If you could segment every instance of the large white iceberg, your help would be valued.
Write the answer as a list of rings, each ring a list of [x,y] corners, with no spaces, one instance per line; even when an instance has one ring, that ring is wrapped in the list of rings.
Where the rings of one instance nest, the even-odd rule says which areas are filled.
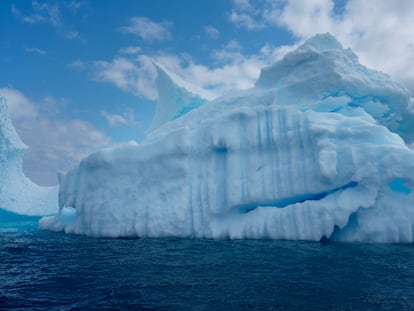
[[[5,221],[8,216],[15,218],[14,214],[34,216],[39,216],[55,214],[58,208],[57,200],[58,196],[58,187],[40,187],[27,178],[24,174],[22,168],[22,157],[23,153],[27,147],[21,140],[16,132],[9,115],[5,97],[0,97],[0,216],[0,221]]]
[[[60,176],[59,215],[41,218],[39,228],[100,237],[163,237],[168,236],[210,238],[256,238],[316,240],[329,239],[349,241],[410,242],[414,241],[414,151],[406,146],[413,141],[414,126],[413,101],[408,91],[383,74],[360,65],[355,54],[345,49],[329,34],[315,36],[273,66],[263,69],[254,88],[212,100],[153,129],[139,146],[125,146],[99,151],[82,160],[80,164],[68,173]],[[163,89],[173,90],[174,78],[158,66],[160,97],[166,99]],[[176,83],[174,105],[181,108],[188,105],[188,94],[182,91],[181,83]],[[166,89],[163,81],[170,83]],[[182,104],[179,94],[184,94]]]

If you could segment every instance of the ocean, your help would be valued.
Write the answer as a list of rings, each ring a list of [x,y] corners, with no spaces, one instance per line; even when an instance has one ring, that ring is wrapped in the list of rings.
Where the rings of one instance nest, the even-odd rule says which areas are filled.
[[[275,241],[271,240],[217,240],[195,239],[115,239],[91,238],[37,230],[37,219],[28,218],[24,221],[11,222],[0,228],[0,310],[263,310],[414,310],[414,245],[345,244],[330,242]]]

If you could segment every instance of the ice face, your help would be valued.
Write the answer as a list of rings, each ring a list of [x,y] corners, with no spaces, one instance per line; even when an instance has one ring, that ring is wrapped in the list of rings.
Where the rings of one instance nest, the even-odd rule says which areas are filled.
[[[57,216],[42,218],[40,228],[94,236],[125,237],[157,237],[164,236],[226,238],[261,238],[319,240],[329,238],[346,241],[396,242],[412,242],[414,221],[414,151],[408,148],[403,138],[409,139],[411,134],[406,130],[412,119],[409,93],[386,76],[357,64],[357,58],[351,51],[343,49],[331,35],[320,35],[313,38],[274,66],[264,69],[254,89],[232,94],[207,102],[150,132],[142,144],[135,146],[125,146],[98,152],[84,159],[75,169],[60,177],[59,203],[61,211]]]
[[[27,146],[22,142],[15,129],[10,118],[5,98],[0,97],[0,209],[13,213],[27,215],[48,215],[56,213],[58,207],[56,202],[58,189],[57,187],[39,187],[24,176],[22,169],[22,155]]]

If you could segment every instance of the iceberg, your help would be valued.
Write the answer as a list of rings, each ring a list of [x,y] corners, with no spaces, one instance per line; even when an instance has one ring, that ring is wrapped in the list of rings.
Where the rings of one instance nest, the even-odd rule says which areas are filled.
[[[19,215],[30,216],[40,216],[56,214],[58,207],[57,201],[58,195],[58,187],[40,187],[27,178],[24,174],[22,168],[22,156],[27,147],[21,140],[16,132],[11,120],[5,98],[0,97],[0,217],[1,222],[19,219]]]
[[[179,80],[157,64],[159,101],[164,108],[157,108],[157,114],[167,111],[166,117],[160,118],[141,144],[134,146],[122,146],[99,151],[85,158],[72,170],[59,176],[59,211],[57,215],[42,218],[39,223],[41,229],[99,237],[169,237],[236,239],[289,239],[411,243],[414,239],[414,151],[407,146],[413,142],[414,102],[409,92],[385,74],[369,69],[358,63],[358,58],[351,50],[345,49],[331,34],[321,34],[312,38],[272,66],[263,69],[254,87],[248,90],[236,92],[211,100],[188,91]],[[194,109],[182,109],[191,105],[191,97],[204,98]],[[171,111],[166,108],[170,97]]]

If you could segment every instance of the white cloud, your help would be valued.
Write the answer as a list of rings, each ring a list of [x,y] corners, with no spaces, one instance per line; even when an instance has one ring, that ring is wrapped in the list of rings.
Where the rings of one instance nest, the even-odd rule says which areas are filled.
[[[171,23],[167,22],[156,23],[145,17],[132,17],[129,21],[128,25],[117,29],[122,33],[132,34],[139,37],[145,41],[162,41],[167,40],[171,38],[171,34],[169,30]]]
[[[140,54],[138,57],[131,58],[116,56],[112,61],[96,61],[92,63],[93,78],[97,81],[111,83],[123,90],[131,93],[137,96],[143,96],[154,101],[157,97],[157,94],[153,84],[155,75],[155,71],[149,58]]]
[[[92,152],[103,147],[111,145],[111,140],[92,125],[84,121],[75,119],[69,120],[60,120],[57,116],[59,107],[64,104],[64,99],[56,99],[52,97],[45,97],[40,104],[36,104],[21,92],[15,89],[9,88],[0,88],[0,94],[6,97],[12,119],[18,133],[22,139],[30,148],[24,155],[24,163],[23,167],[26,175],[34,181],[42,185],[52,185],[57,183],[57,173],[61,171],[66,171],[79,162],[78,161]],[[53,105],[55,109],[49,110]]]
[[[216,39],[220,37],[220,33],[218,29],[212,26],[206,26],[205,25],[204,30],[208,37],[210,37],[212,39]]]
[[[46,51],[38,48],[32,48],[34,47],[28,48],[30,47],[26,47],[24,48],[25,52],[30,53],[38,54],[41,55],[45,55],[46,53]]]
[[[80,35],[78,31],[68,30],[63,21],[61,6],[57,3],[50,3],[44,2],[32,1],[31,11],[27,13],[23,13],[16,5],[12,4],[11,7],[12,14],[23,23],[32,24],[51,24],[56,30],[59,34],[66,38],[70,40],[80,39]],[[64,2],[64,8],[68,9],[75,15],[81,7],[86,5],[85,3],[74,1],[69,2]]]
[[[141,48],[138,46],[130,46],[128,47],[122,48],[118,50],[118,53],[121,54],[125,54],[129,55],[138,54],[141,52]]]
[[[245,28],[249,30],[257,30],[265,28],[268,24],[266,19],[264,17],[267,13],[265,12],[272,12],[280,6],[281,0],[258,0],[254,1],[248,0],[233,0],[233,9],[229,15],[229,20],[233,23],[238,27]]]
[[[256,10],[250,2],[250,0],[233,0],[235,9],[239,10],[240,11],[249,11]]]
[[[75,60],[68,64],[68,66],[75,69],[79,69],[81,70],[86,68],[87,64],[87,63],[80,60]]]
[[[242,47],[234,41],[230,41],[223,49],[214,51],[213,56],[220,62],[214,67],[210,67],[197,63],[190,59],[170,54],[159,55],[155,57],[157,61],[165,65],[171,71],[179,75],[182,79],[198,86],[209,90],[218,95],[224,94],[232,91],[246,89],[252,87],[259,76],[261,68],[274,62],[279,50],[268,45],[264,46],[257,54],[245,55],[241,53]]]
[[[339,20],[335,20],[333,14],[333,10],[335,6],[333,2],[329,0],[317,0],[299,1],[295,0],[293,1],[287,1],[285,6],[280,10],[264,12],[266,20],[277,25],[281,25],[286,27],[299,37],[304,38],[311,36],[317,33],[326,32],[331,29],[333,29]]]
[[[269,46],[267,49],[262,49],[259,54],[247,56],[242,55],[239,51],[233,49],[216,51],[216,56],[220,63],[216,67],[210,68],[204,65],[196,63],[192,59],[185,56],[166,53],[154,55],[154,59],[166,66],[171,71],[175,73],[183,79],[199,87],[207,89],[218,95],[226,93],[230,91],[244,89],[252,87],[259,75],[261,68],[269,63],[270,59],[275,58]],[[155,83],[156,73],[150,58],[144,55],[140,55],[137,57],[131,58],[116,56],[110,61],[97,61],[90,64],[88,69],[92,70],[92,76],[96,81],[110,83],[127,92],[153,100],[157,100],[157,92]]]
[[[77,14],[79,10],[83,7],[87,6],[87,4],[86,2],[72,1],[65,1],[64,4],[65,7],[70,10],[73,14]]]
[[[49,118],[58,116],[61,110],[67,105],[67,101],[66,99],[62,97],[60,98],[56,98],[52,96],[45,96],[41,101],[39,105],[38,103],[37,109],[40,114],[48,115]]]
[[[14,89],[5,87],[7,88],[0,88],[0,94],[6,98],[8,107],[10,113],[13,118],[13,121],[18,121],[22,120],[29,119],[33,120],[37,118],[38,114],[37,108],[31,103],[29,99],[25,97],[22,93]]]
[[[261,29],[265,27],[265,24],[261,21],[257,19],[253,18],[255,17],[249,14],[250,13],[242,12],[232,11],[230,15],[230,21],[234,23],[236,26],[240,27],[244,27],[250,30],[257,29]]]
[[[273,26],[287,28],[298,40],[304,40],[317,33],[329,32],[336,36],[345,47],[349,47],[359,56],[362,63],[368,66],[385,72],[404,83],[414,92],[414,67],[410,65],[414,63],[414,1],[398,0],[393,1],[385,0],[367,1],[349,0],[342,4],[329,0],[294,0],[274,1],[268,0],[256,1],[234,1],[233,11],[237,16],[242,15],[244,20],[240,18],[236,19],[230,16],[230,20],[238,26],[250,29]],[[343,5],[339,10],[338,5]]]
[[[216,61],[216,65],[211,67],[197,63],[192,58],[185,54],[178,55],[160,52],[151,56],[157,61],[166,66],[170,71],[175,73],[184,80],[201,88],[207,89],[217,95],[225,94],[231,91],[245,89],[252,87],[259,76],[261,68],[275,62],[291,48],[286,46],[276,47],[266,43],[257,54],[246,55],[242,53],[243,48],[237,40],[230,40],[222,49],[213,51],[212,56]],[[149,56],[144,55],[124,54],[118,55],[120,51],[112,60],[106,61],[101,60],[87,63],[79,61],[72,62],[71,67],[90,70],[94,80],[113,84],[117,87],[136,96],[140,96],[154,101],[158,97],[155,83],[156,73]]]
[[[33,24],[40,23],[50,23],[54,26],[57,27],[61,25],[61,16],[58,4],[40,3],[36,1],[32,1],[32,11],[28,14],[24,14],[13,4],[11,8],[13,15],[25,23]]]
[[[175,55],[169,52],[160,51],[149,56],[143,54],[140,46],[130,46],[119,49],[114,57],[109,60],[99,60],[88,62],[77,60],[69,64],[70,67],[89,70],[94,81],[109,83],[126,92],[152,100],[156,100],[158,96],[155,83],[156,73],[151,61],[151,57],[163,64],[170,70],[180,76],[183,80],[188,81],[196,86],[207,89],[218,95],[232,91],[252,87],[259,75],[261,68],[274,62],[280,55],[281,51],[288,51],[287,47],[275,47],[267,44],[256,54],[246,55],[242,53],[243,48],[237,40],[230,40],[222,49],[213,51],[212,55],[215,61],[214,66],[206,66],[196,62],[186,54]],[[167,28],[171,25],[165,22],[161,23],[156,23],[144,17],[132,17],[128,26],[119,28],[119,32],[135,34],[145,40],[160,40],[172,37]],[[219,30],[211,26],[205,26],[204,31],[211,36],[220,36]],[[238,0],[239,7],[247,11],[252,8],[248,0],[243,1]],[[118,117],[112,118],[105,112],[105,116],[109,122],[121,124],[125,121]]]
[[[234,40],[230,40],[227,44],[225,48],[229,50],[236,50],[238,51],[242,49],[242,46],[241,45],[237,40],[233,39]]]
[[[156,72],[151,62],[151,58],[144,55],[139,55],[133,54],[133,47],[119,50],[117,55],[111,60],[102,60],[87,62],[76,60],[67,65],[78,70],[85,70],[89,72],[92,79],[98,82],[110,83],[120,89],[139,97],[143,97],[152,100],[157,100],[157,93],[154,82],[156,76]]]
[[[112,114],[104,110],[101,110],[101,114],[107,121],[111,128],[112,127],[117,127],[121,126],[134,127],[138,124],[136,120],[135,121],[135,116],[132,110],[130,110],[124,111],[122,115],[118,114]]]

